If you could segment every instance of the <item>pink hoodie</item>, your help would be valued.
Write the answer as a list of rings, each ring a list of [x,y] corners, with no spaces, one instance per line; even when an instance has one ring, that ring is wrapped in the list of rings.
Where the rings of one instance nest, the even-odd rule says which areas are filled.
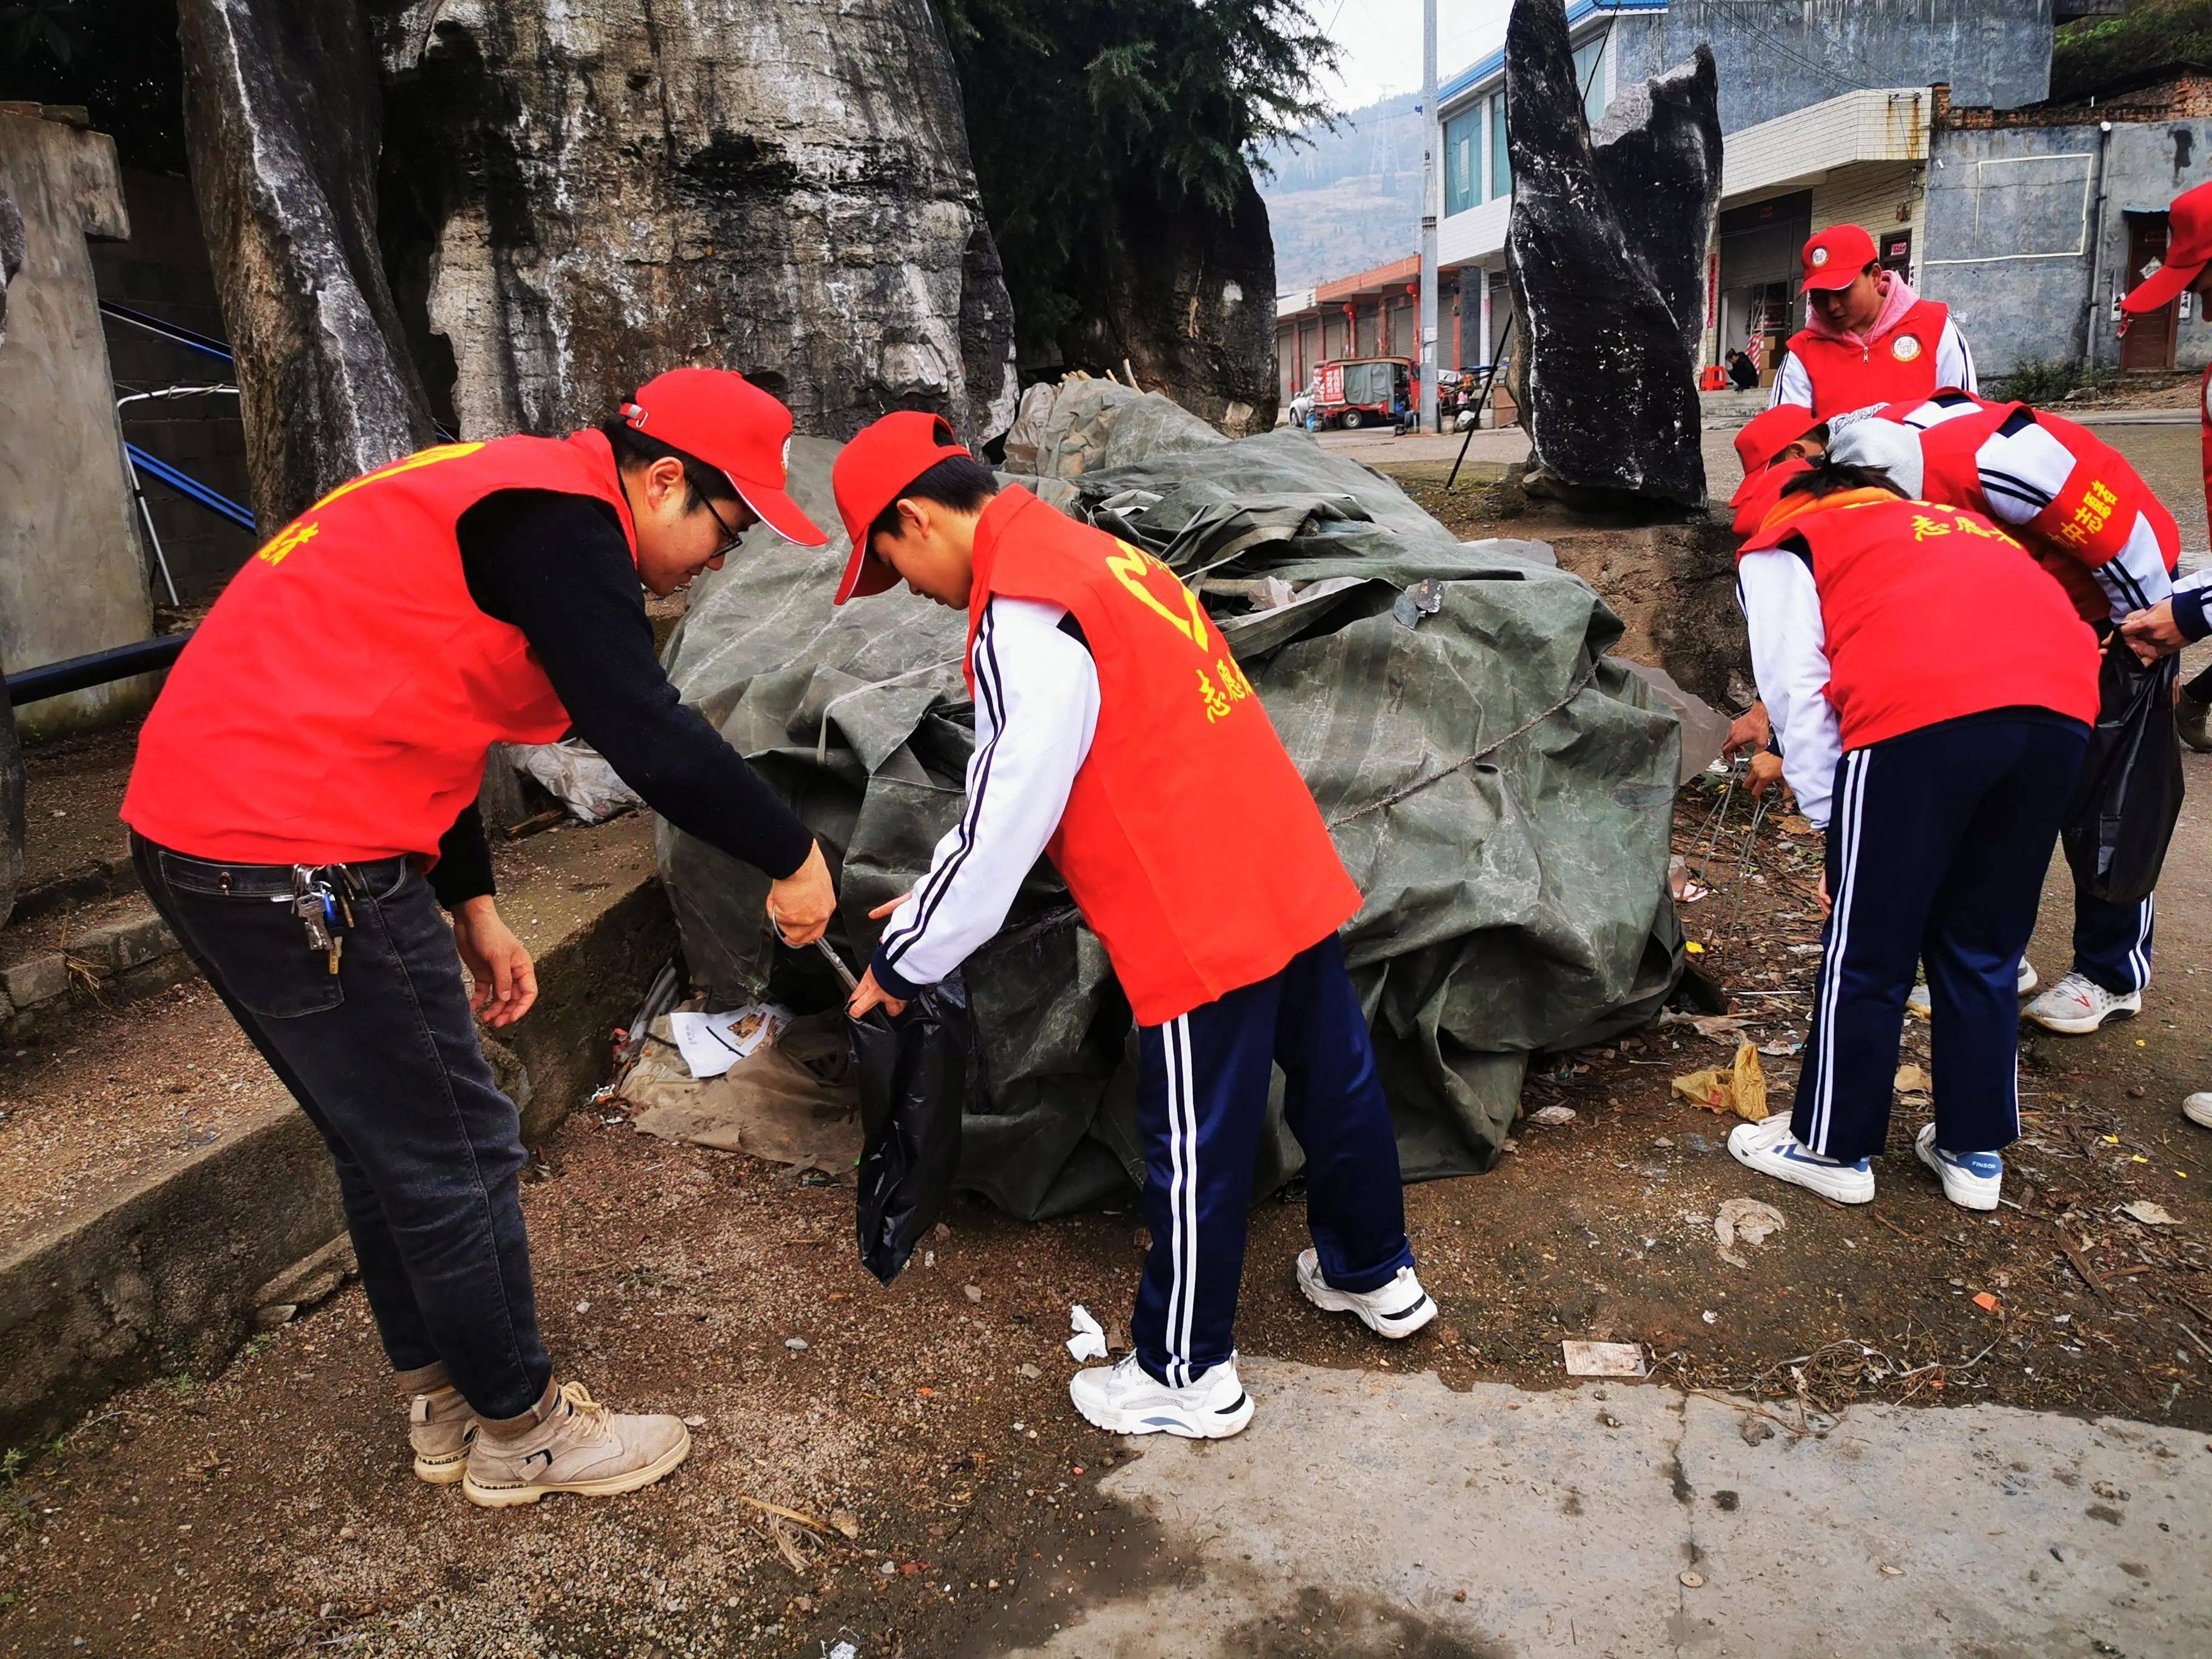
[[[1866,351],[1898,325],[1920,299],[1916,291],[1899,274],[1885,271],[1878,281],[1881,304],[1874,325],[1864,335],[1831,326],[1808,301],[1806,310],[1808,332]]]

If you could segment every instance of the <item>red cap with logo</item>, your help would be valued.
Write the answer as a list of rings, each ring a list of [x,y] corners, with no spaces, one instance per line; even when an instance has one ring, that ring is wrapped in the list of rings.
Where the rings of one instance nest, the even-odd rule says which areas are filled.
[[[1848,287],[1878,256],[1874,239],[1863,228],[1846,223],[1823,231],[1807,242],[1802,252],[1802,279],[1800,291],[1834,290]]]
[[[805,546],[824,546],[830,538],[800,511],[785,489],[793,417],[784,404],[733,371],[686,367],[665,373],[642,385],[619,412],[626,425],[670,445],[722,471],[748,507],[780,535]]]
[[[1740,430],[1733,441],[1748,483],[1752,476],[1769,465],[1782,451],[1821,423],[1812,410],[1802,404],[1784,403],[1762,412]]]
[[[2165,262],[2121,300],[2122,309],[2131,315],[2161,310],[2197,279],[2208,263],[2212,263],[2212,184],[2197,186],[2172,201],[2169,211],[2169,240]]]
[[[969,451],[954,441],[953,431],[943,416],[926,411],[902,411],[885,416],[862,430],[842,450],[832,469],[832,486],[837,507],[851,544],[851,555],[834,601],[841,605],[852,598],[879,593],[896,586],[899,579],[894,568],[874,556],[868,545],[869,528],[912,483],[940,461],[953,457],[972,459]]]

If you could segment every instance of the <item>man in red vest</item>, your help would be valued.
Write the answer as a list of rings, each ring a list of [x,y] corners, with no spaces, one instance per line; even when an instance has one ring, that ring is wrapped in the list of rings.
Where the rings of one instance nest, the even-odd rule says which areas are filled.
[[[1784,772],[1807,818],[1827,833],[1823,897],[1833,905],[1793,1113],[1732,1131],[1730,1153],[1748,1166],[1849,1204],[1873,1199],[1872,1158],[1884,1150],[1905,1004],[1917,960],[1925,960],[1933,998],[1935,1119],[1915,1145],[1953,1202],[1979,1211],[1998,1206],[2002,1148],[2018,1136],[2016,975],[2064,808],[2097,711],[2097,639],[2013,539],[1978,514],[1904,499],[1884,472],[1828,461],[1791,482],[1737,566],[1755,673],[1784,744]]]
[[[1908,495],[1976,511],[2008,530],[2066,592],[2081,618],[2102,635],[2126,617],[2166,599],[2179,558],[2180,533],[2172,515],[2128,461],[2088,428],[2018,403],[1995,403],[1948,391],[1927,400],[1893,404],[1863,419],[1838,420],[1826,453],[1836,462],[1881,468]],[[2154,917],[2153,897],[2122,907],[2077,890],[2070,970],[2026,1007],[2025,1017],[2057,1033],[2078,1036],[2139,1012],[2150,974]],[[2034,988],[2034,972],[2023,963],[2021,994]],[[1924,1013],[1926,993],[1916,990],[1914,1006]]]
[[[805,826],[671,686],[659,666],[640,586],[665,596],[722,561],[757,519],[808,545],[825,541],[784,492],[789,411],[733,373],[690,368],[651,380],[604,427],[559,441],[519,437],[431,448],[338,487],[280,532],[234,578],[177,663],[143,730],[123,811],[143,888],[236,1019],[330,1145],[366,1294],[409,1407],[415,1473],[490,1507],[532,1503],[550,1491],[610,1496],[659,1480],[687,1455],[690,1437],[677,1417],[612,1415],[574,1380],[557,1384],[540,1338],[517,1182],[525,1158],[515,1106],[500,1091],[477,1041],[472,1009],[496,1027],[520,1019],[537,995],[531,958],[499,916],[477,795],[490,743],[549,743],[574,727],[663,817],[772,877],[769,914],[793,945],[819,938],[835,905],[823,856]]]
[[[1941,388],[1978,390],[1971,352],[1945,306],[1921,299],[1900,275],[1882,269],[1872,236],[1856,225],[1839,225],[1811,238],[1802,251],[1802,285],[1808,309],[1808,325],[1791,338],[1773,386],[1771,404],[1794,404],[1808,408],[1820,420],[1867,406],[1928,397]]]
[[[1254,1409],[1235,1372],[1233,1326],[1258,1143],[1275,1064],[1286,1075],[1285,1118],[1304,1149],[1313,1247],[1296,1264],[1300,1289],[1323,1310],[1351,1312],[1385,1338],[1407,1337],[1435,1317],[1406,1238],[1397,1149],[1364,1016],[1336,935],[1361,904],[1312,799],[1227,645],[1194,594],[1148,553],[1065,517],[1018,486],[1002,490],[933,416],[888,416],[857,436],[836,463],[834,489],[853,549],[837,603],[896,585],[966,614],[976,739],[964,813],[912,893],[873,912],[891,918],[849,1009],[902,1008],[994,935],[1039,854],[1048,853],[1112,963],[1139,1029],[1139,1115],[1147,1142],[1146,1214],[1152,1242],[1132,1323],[1133,1352],[1118,1364],[1079,1371],[1070,1395],[1085,1418],[1108,1431],[1222,1438],[1244,1428]],[[1221,829],[1231,823],[1252,856],[1223,858]]]

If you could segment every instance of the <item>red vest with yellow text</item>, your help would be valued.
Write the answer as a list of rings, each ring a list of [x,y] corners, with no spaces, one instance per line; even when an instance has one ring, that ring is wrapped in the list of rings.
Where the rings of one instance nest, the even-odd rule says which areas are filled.
[[[2204,482],[2209,512],[2212,512],[2212,367],[2208,367],[2200,391],[2200,412],[2202,418],[2202,449]]]
[[[1810,510],[1767,528],[1747,551],[1800,541],[1808,551],[1820,605],[1831,675],[1826,694],[1838,715],[1843,747],[1850,751],[1951,719],[2006,708],[2034,706],[2093,724],[2100,708],[2098,638],[2012,538],[1978,514],[1885,495],[1880,501]]]
[[[2178,568],[2179,528],[2172,515],[2126,459],[2082,426],[2017,403],[1978,401],[1980,409],[1936,423],[1920,434],[1923,470],[1922,493],[1928,499],[1986,514],[1989,508],[1978,458],[1990,438],[2022,410],[2074,459],[2075,467],[2049,507],[2014,532],[2045,570],[2060,582],[2084,620],[2100,625],[2110,621],[2110,601],[2090,574],[2123,552],[2140,516],[2148,517],[2170,576]],[[1899,421],[1919,404],[1908,402],[1881,411],[1883,417]]]
[[[1193,592],[1151,555],[1063,515],[1018,487],[1005,489],[984,512],[976,533],[969,647],[991,596],[1035,599],[1066,607],[1082,629],[1099,676],[1100,705],[1093,741],[1048,851],[1088,924],[1102,940],[1139,1024],[1157,1025],[1278,972],[1297,954],[1329,937],[1360,908],[1360,893],[1344,870],[1316,805],[1224,640]],[[1225,836],[1245,852],[1224,858]]]
[[[1862,348],[1807,330],[1790,337],[1788,349],[1800,359],[1813,387],[1813,413],[1823,419],[1871,405],[1905,400],[1923,401],[1939,389],[1936,367],[1939,347],[1948,317],[1947,306],[1923,299],[1914,304],[1887,334]]]
[[[441,838],[477,793],[489,744],[555,741],[569,719],[520,630],[477,610],[466,588],[456,532],[462,514],[489,494],[509,489],[550,489],[605,501],[616,508],[635,556],[635,534],[608,441],[589,430],[563,441],[523,437],[433,447],[337,487],[277,534],[234,577],[177,662],[143,729],[121,817],[147,839],[191,855],[224,862],[321,865],[435,852]]]

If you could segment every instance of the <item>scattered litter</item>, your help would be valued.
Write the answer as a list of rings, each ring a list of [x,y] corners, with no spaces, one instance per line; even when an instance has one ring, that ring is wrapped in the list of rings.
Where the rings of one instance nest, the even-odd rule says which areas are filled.
[[[1793,955],[1820,955],[1825,949],[1825,945],[1816,943],[1792,944],[1786,947],[1788,953]]]
[[[1573,1121],[1577,1115],[1573,1109],[1559,1104],[1552,1104],[1541,1108],[1529,1115],[1528,1122],[1540,1127],[1559,1127]]]
[[[1076,1334],[1066,1340],[1066,1346],[1072,1358],[1079,1362],[1106,1357],[1108,1351],[1104,1333],[1099,1323],[1083,1304],[1074,1304],[1071,1310],[1071,1328]]]
[[[2136,1200],[2119,1207],[2121,1212],[2138,1222],[2148,1225],[2177,1225],[2177,1219],[2160,1205],[2148,1200]]]
[[[2001,1299],[1992,1292],[1984,1291],[1976,1294],[1972,1299],[1976,1305],[1989,1312],[1996,1312],[2001,1304]]]
[[[824,1644],[823,1650],[823,1659],[859,1659],[859,1649],[853,1641],[840,1639],[833,1645]]]
[[[694,1429],[704,1427],[708,1419],[702,1415],[693,1414],[684,1417],[682,1420],[686,1427]]]
[[[1709,1326],[1717,1325],[1718,1317],[1717,1312],[1709,1310],[1704,1311],[1700,1316],[1702,1322]]]
[[[1904,1569],[1896,1566],[1885,1564],[1879,1565],[1878,1570],[1881,1575],[1888,1577],[1896,1577],[1904,1576]]]
[[[641,804],[641,798],[624,783],[605,758],[581,740],[571,739],[550,744],[515,746],[508,751],[517,767],[543,786],[584,823],[597,823]]]
[[[1644,1349],[1641,1344],[1564,1340],[1561,1344],[1566,1371],[1570,1376],[1640,1378],[1649,1374]]]
[[[1686,1570],[1678,1576],[1680,1583],[1685,1588],[1694,1589],[1702,1588],[1705,1582],[1702,1575],[1693,1571]]]
[[[1770,1205],[1752,1199],[1735,1198],[1722,1201],[1712,1223],[1718,1241],[1720,1256],[1732,1266],[1748,1268],[1749,1263],[1735,1252],[1735,1247],[1739,1239],[1747,1245],[1756,1246],[1786,1224],[1781,1212]]]
[[[1693,955],[1705,954],[1706,946],[1700,943],[1693,940],[1686,942],[1684,948],[1686,953]]]
[[[806,1340],[794,1336],[787,1339],[784,1345],[787,1350],[794,1352],[806,1352],[810,1346]]]
[[[1786,1058],[1801,1052],[1803,1047],[1802,1042],[1778,1040],[1758,1045],[1758,1052],[1762,1055],[1777,1058]]]
[[[1932,1081],[1927,1071],[1917,1063],[1908,1063],[1899,1066],[1893,1077],[1894,1088],[1898,1092],[1925,1094],[1932,1091]]]
[[[1686,1025],[1693,1028],[1700,1036],[1715,1041],[1739,1036],[1748,1024],[1753,1023],[1747,1015],[1694,1015],[1670,1010],[1662,1012],[1658,1022],[1661,1027]]]
[[[672,1035],[695,1079],[705,1079],[722,1076],[735,1062],[747,1058],[780,1035],[793,1018],[789,1011],[775,1005],[755,1003],[721,1014],[678,1011],[668,1016]]]
[[[1753,1045],[1746,1041],[1739,1045],[1733,1064],[1727,1071],[1711,1067],[1674,1079],[1672,1091],[1703,1109],[1735,1115],[1752,1123],[1764,1121],[1768,1115],[1766,1082]]]

